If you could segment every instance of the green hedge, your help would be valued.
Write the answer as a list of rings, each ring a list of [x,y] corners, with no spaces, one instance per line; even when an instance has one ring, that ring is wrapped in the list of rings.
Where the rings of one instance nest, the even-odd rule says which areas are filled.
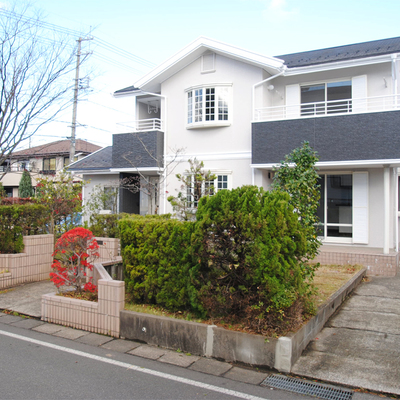
[[[22,252],[24,247],[23,242],[23,236],[39,234],[45,233],[45,228],[49,218],[49,213],[47,208],[40,204],[25,204],[21,205],[0,205],[0,253],[18,253]]]
[[[144,216],[133,214],[119,213],[121,214],[92,214],[88,225],[88,229],[92,231],[94,236],[98,237],[119,238],[120,236],[118,224],[118,221],[123,218],[134,219],[141,219],[145,218],[156,219],[170,219],[172,214],[154,215]]]
[[[187,309],[189,304],[188,291],[188,272],[191,266],[190,245],[190,238],[193,228],[192,224],[164,218],[126,218],[119,221],[122,253],[126,276],[126,290],[135,302],[160,305],[172,310]]]
[[[303,259],[307,249],[304,229],[299,222],[297,214],[289,203],[289,194],[277,191],[267,192],[254,186],[247,186],[230,191],[223,190],[210,197],[200,199],[195,222],[144,218],[124,218],[119,221],[122,253],[126,271],[127,292],[136,303],[158,304],[173,311],[184,309],[194,311],[199,316],[245,323],[250,330],[260,333],[289,329],[302,321],[302,315],[307,309],[310,287],[304,274]],[[284,324],[282,316],[288,317]]]

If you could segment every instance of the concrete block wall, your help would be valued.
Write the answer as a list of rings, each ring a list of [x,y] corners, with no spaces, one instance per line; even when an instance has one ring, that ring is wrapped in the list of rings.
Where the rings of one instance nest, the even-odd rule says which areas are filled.
[[[95,264],[94,268],[95,270],[94,279],[98,287],[98,301],[94,302],[70,298],[56,295],[56,293],[47,294],[42,296],[42,320],[45,321],[84,330],[91,332],[104,334],[116,337],[120,337],[120,312],[124,309],[125,301],[125,285],[123,281],[114,281],[107,273],[101,265]]]
[[[320,254],[312,261],[321,263],[323,265],[337,264],[338,265],[354,265],[356,264],[364,266],[367,270],[367,276],[385,276],[392,277],[397,275],[399,261],[399,257],[398,253],[388,254],[389,255],[374,253],[353,252],[333,251],[321,251]]]
[[[51,265],[53,260],[52,255],[54,248],[54,236],[49,234],[43,235],[23,236],[24,246],[24,253],[14,254],[0,254],[0,289],[2,289],[24,283],[31,282],[40,281],[48,279],[51,269]]]

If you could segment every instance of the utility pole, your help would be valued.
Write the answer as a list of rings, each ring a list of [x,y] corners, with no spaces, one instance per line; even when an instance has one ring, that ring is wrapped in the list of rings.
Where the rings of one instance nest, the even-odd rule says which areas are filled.
[[[77,60],[75,74],[74,96],[73,101],[73,111],[71,131],[71,135],[70,140],[71,140],[70,147],[70,154],[69,161],[70,165],[74,160],[75,154],[76,130],[77,105],[78,101],[79,81],[79,72],[81,52],[81,45],[82,41],[87,40],[91,40],[94,38],[88,38],[84,39],[80,37],[77,41],[78,43],[77,56]]]

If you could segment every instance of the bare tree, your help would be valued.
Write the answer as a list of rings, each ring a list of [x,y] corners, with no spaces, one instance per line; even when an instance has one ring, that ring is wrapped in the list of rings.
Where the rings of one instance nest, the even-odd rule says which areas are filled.
[[[162,196],[161,188],[167,180],[167,178],[174,170],[177,165],[178,160],[184,153],[184,148],[171,149],[170,155],[168,159],[164,159],[164,155],[159,154],[144,141],[141,132],[133,132],[132,135],[137,144],[136,150],[123,155],[124,160],[132,167],[136,175],[131,177],[120,179],[120,187],[135,193],[139,192],[147,196],[149,205],[148,210],[148,214],[157,214],[159,205],[155,201]],[[146,161],[155,166],[156,171],[152,175],[143,173],[140,167]],[[142,151],[136,151],[139,146]]]
[[[0,166],[7,160],[19,144],[33,135],[45,124],[53,120],[58,113],[70,105],[73,83],[73,75],[69,76],[75,68],[76,59],[75,55],[76,49],[69,40],[59,34],[56,30],[50,31],[39,11],[35,11],[32,7],[25,5],[21,7],[15,4],[10,8],[0,5],[0,144]],[[0,181],[7,171],[0,172]],[[82,57],[81,62],[86,58]]]

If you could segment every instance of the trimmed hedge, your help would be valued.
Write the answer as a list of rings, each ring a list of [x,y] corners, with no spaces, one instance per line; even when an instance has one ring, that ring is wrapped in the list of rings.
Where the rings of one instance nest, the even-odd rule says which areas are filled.
[[[44,205],[38,204],[30,204],[27,201],[26,204],[0,205],[0,253],[21,253],[24,247],[23,242],[23,236],[39,234],[45,233],[45,227],[49,220],[49,214],[48,210]]]
[[[200,200],[195,222],[146,218],[126,218],[119,221],[122,253],[126,271],[127,292],[135,303],[157,304],[170,310],[190,310],[205,318],[221,319],[243,323],[251,331],[261,333],[290,329],[301,323],[303,313],[308,312],[308,299],[311,292],[309,284],[304,273],[303,259],[307,249],[304,229],[299,222],[297,214],[289,203],[289,194],[277,191],[268,192],[253,186],[246,186],[231,191],[223,190],[211,197],[204,197]]]
[[[119,213],[121,214],[92,214],[90,217],[90,221],[88,225],[88,229],[91,230],[94,236],[98,237],[119,238],[120,236],[118,221],[121,219],[141,219],[145,218],[150,219],[170,219],[172,214],[154,215],[149,215],[143,216],[136,214]]]
[[[158,217],[126,218],[119,221],[122,254],[126,276],[126,289],[133,301],[138,303],[157,304],[173,311],[189,308],[188,286],[189,281],[187,276],[192,265],[192,259],[190,253],[190,237],[193,230],[193,223],[171,220],[166,217]]]

